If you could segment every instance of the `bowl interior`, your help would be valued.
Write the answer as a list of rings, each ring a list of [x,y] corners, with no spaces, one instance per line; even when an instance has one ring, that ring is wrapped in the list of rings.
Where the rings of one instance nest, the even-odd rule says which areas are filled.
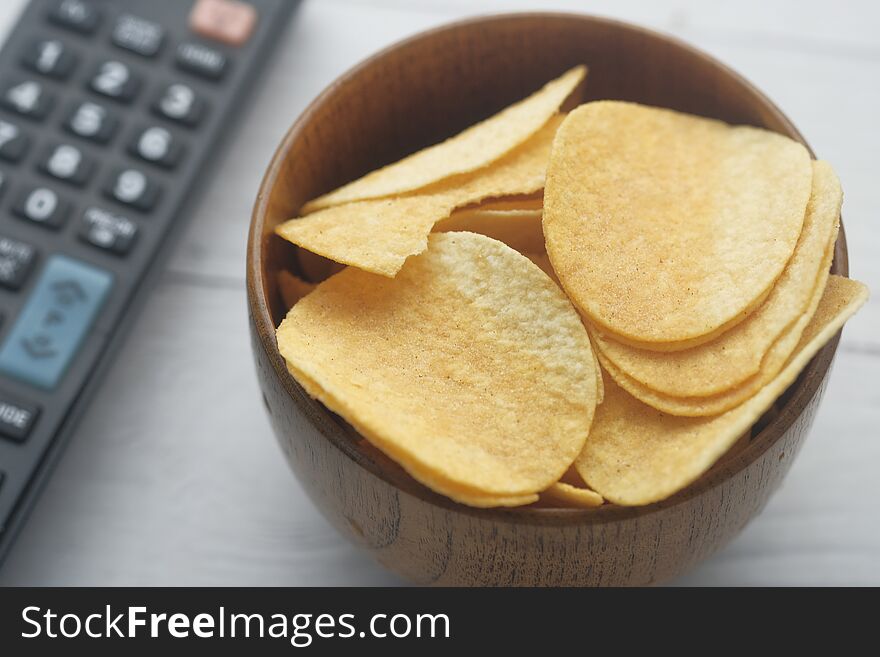
[[[566,14],[517,14],[464,21],[416,36],[375,55],[340,78],[317,98],[285,135],[265,175],[254,210],[248,250],[248,290],[250,311],[263,347],[297,404],[312,404],[287,371],[275,344],[274,329],[286,313],[276,283],[278,270],[296,265],[296,247],[271,234],[275,225],[295,215],[304,202],[365,173],[454,134],[528,94],[571,67],[583,63],[589,65],[586,99],[621,99],[670,108],[740,124],[749,124],[773,130],[805,143],[795,127],[765,96],[734,72],[708,56],[666,36],[615,21]],[[797,418],[796,410],[816,393],[836,348],[836,339],[822,351],[774,408],[739,445],[699,481],[670,500],[719,482],[761,454]],[[386,461],[363,451],[346,423],[335,417],[327,437],[370,469],[419,495],[447,503],[395,471]],[[845,238],[841,229],[832,272],[847,274]],[[529,509],[520,512],[538,513],[547,510]]]

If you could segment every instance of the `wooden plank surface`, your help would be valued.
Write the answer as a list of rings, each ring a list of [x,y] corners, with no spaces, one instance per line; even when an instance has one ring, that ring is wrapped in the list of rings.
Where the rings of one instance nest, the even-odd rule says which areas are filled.
[[[181,243],[0,574],[0,585],[139,584],[219,585],[394,584],[399,582],[339,537],[321,518],[288,472],[265,417],[249,355],[244,294],[244,243],[249,213],[261,174],[284,130],[311,99],[336,76],[378,48],[426,28],[467,15],[533,9],[538,3],[521,0],[307,0],[294,20]],[[819,155],[837,167],[846,191],[844,211],[853,275],[880,291],[880,233],[877,182],[880,178],[880,84],[880,5],[870,2],[814,2],[750,0],[728,3],[691,0],[577,1],[540,3],[541,7],[614,16],[670,32],[715,55],[756,83],[795,121]],[[812,433],[785,484],[766,509],[727,549],[676,583],[683,584],[880,584],[880,403],[880,305],[871,302],[847,327],[828,391]],[[0,2],[0,34],[13,24],[22,0]]]

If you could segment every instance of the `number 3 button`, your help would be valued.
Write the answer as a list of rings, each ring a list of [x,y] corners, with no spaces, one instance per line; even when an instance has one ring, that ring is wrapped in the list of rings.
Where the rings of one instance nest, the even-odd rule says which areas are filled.
[[[198,124],[205,112],[205,103],[189,86],[181,83],[173,83],[164,87],[152,105],[152,109],[159,116],[192,127]]]
[[[182,148],[180,144],[167,129],[155,125],[138,131],[129,145],[130,152],[145,161],[168,168],[174,167],[178,161],[182,152]]]

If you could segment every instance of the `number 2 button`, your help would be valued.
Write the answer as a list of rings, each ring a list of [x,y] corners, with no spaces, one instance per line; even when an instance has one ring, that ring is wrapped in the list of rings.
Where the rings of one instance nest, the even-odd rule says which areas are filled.
[[[140,80],[127,65],[115,60],[109,60],[100,64],[89,81],[89,87],[95,92],[122,102],[128,103],[134,98],[140,86]]]

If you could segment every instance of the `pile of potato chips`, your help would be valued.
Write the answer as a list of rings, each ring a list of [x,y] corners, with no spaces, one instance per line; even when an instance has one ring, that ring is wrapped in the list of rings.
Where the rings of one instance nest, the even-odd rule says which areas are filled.
[[[304,215],[277,226],[277,235],[301,247],[292,272],[279,272],[278,286],[289,312],[277,330],[278,345],[291,373],[307,392],[350,423],[368,442],[429,488],[456,501],[475,507],[642,505],[665,499],[700,477],[743,436],[868,297],[864,284],[829,274],[842,202],[840,183],[828,163],[812,161],[804,146],[772,132],[619,101],[579,103],[587,70],[578,66],[522,101],[455,136],[306,203]]]

